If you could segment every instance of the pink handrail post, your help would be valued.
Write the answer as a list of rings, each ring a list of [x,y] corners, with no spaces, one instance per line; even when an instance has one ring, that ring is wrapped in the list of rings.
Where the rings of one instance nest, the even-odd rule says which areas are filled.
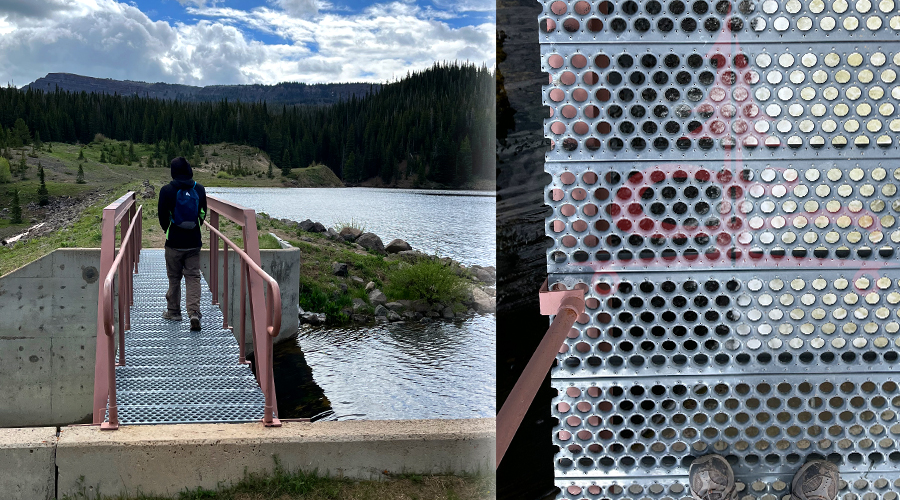
[[[207,202],[211,217],[205,224],[214,236],[223,240],[226,252],[229,246],[237,255],[241,263],[240,268],[246,267],[246,281],[243,277],[244,271],[241,269],[242,279],[246,286],[242,288],[242,333],[246,320],[243,300],[249,300],[249,304],[253,343],[256,351],[255,358],[256,376],[265,398],[265,412],[262,420],[265,426],[282,426],[277,416],[277,404],[274,383],[274,373],[272,363],[272,338],[279,334],[281,321],[281,304],[280,289],[277,282],[260,267],[260,256],[255,211],[233,204],[212,196],[207,196]],[[240,248],[227,238],[212,223],[214,214],[220,214],[243,227],[244,249]],[[227,299],[223,309],[227,320]],[[245,345],[241,334],[241,349]],[[227,297],[227,284],[223,296]],[[224,267],[223,272],[228,273],[228,268]]]
[[[98,296],[97,345],[95,361],[95,379],[93,401],[93,423],[100,424],[101,430],[114,430],[118,428],[118,414],[115,383],[116,349],[116,337],[114,333],[114,310],[113,284],[118,273],[118,313],[120,364],[124,364],[124,330],[130,325],[130,306],[133,302],[133,275],[136,269],[137,258],[134,253],[135,247],[140,244],[140,228],[141,208],[135,208],[136,197],[134,192],[128,192],[103,210],[101,233],[100,283]],[[116,253],[116,227],[121,221],[121,243]],[[104,421],[108,406],[108,420]],[[128,272],[121,270],[124,263]]]
[[[248,278],[247,274],[249,270],[242,259],[240,266],[241,275],[240,278],[240,298],[241,296],[240,313],[239,354],[239,364],[247,364],[245,353],[245,347],[246,315],[246,286]]]
[[[569,293],[551,292],[547,293],[545,281],[541,291],[541,314],[555,314],[555,318],[499,411],[497,417],[496,466],[500,464],[524,417],[565,340],[568,333],[580,315],[585,312],[584,291],[578,290]],[[552,313],[546,310],[552,307]]]
[[[228,264],[228,245],[225,244],[223,254],[223,299],[221,305],[223,316],[223,328],[228,328],[228,310],[229,306],[228,293],[229,269]]]

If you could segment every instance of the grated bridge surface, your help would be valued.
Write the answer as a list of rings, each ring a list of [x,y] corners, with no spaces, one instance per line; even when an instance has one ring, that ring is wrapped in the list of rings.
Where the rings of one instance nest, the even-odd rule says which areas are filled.
[[[253,422],[261,419],[264,412],[264,397],[249,366],[238,364],[239,347],[233,333],[222,327],[224,317],[218,306],[212,304],[212,295],[208,285],[201,274],[201,297],[202,331],[191,332],[185,304],[185,288],[182,280],[182,322],[164,320],[161,315],[166,308],[165,294],[168,286],[163,249],[146,249],[141,251],[139,273],[134,276],[134,305],[131,309],[131,329],[125,332],[126,366],[116,366],[116,391],[120,423],[124,425],[151,424]]]

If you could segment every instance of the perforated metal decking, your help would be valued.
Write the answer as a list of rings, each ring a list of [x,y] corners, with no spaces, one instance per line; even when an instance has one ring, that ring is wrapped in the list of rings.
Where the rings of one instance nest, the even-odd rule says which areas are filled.
[[[841,465],[841,500],[897,500],[900,489],[900,381],[894,372],[900,363],[900,194],[900,80],[900,5],[893,0],[624,0],[618,1],[544,0],[540,17],[542,68],[550,75],[542,96],[549,113],[544,129],[551,142],[544,169],[553,176],[544,198],[553,211],[547,220],[549,285],[551,289],[584,288],[587,306],[560,352],[551,378],[558,395],[553,402],[556,481],[563,499],[677,499],[688,497],[687,472],[692,459],[715,451],[727,457],[736,471],[741,498],[779,499],[788,495],[791,476],[809,457],[823,457]]]
[[[139,274],[134,276],[134,305],[131,310],[131,329],[125,332],[126,366],[116,366],[116,388],[120,423],[126,425],[145,424],[182,423],[252,422],[261,420],[264,413],[264,397],[248,365],[238,365],[238,345],[233,334],[222,327],[224,319],[219,308],[211,303],[212,295],[201,274],[201,297],[202,331],[191,332],[184,304],[185,295],[182,281],[182,307],[184,322],[173,322],[160,317],[166,306],[165,294],[168,286],[163,249],[146,249],[141,251]]]

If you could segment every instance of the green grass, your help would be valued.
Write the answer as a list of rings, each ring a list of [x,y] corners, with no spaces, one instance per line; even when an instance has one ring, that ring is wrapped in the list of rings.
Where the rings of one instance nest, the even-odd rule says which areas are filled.
[[[343,186],[343,184],[333,171],[324,165],[318,164],[314,164],[306,168],[293,169],[287,177],[298,182],[299,187],[329,186],[336,187]]]
[[[465,297],[466,287],[465,281],[454,272],[450,267],[439,261],[428,259],[422,259],[415,263],[398,267],[392,271],[388,277],[389,283],[385,290],[386,296],[398,299],[424,300],[449,303],[462,301]]]
[[[334,230],[339,233],[346,228],[356,229],[361,233],[365,233],[366,225],[362,222],[355,219],[351,219],[350,221],[340,221],[336,223],[333,227]]]
[[[186,490],[172,496],[150,495],[139,493],[102,494],[98,488],[90,488],[81,480],[80,491],[74,495],[64,495],[62,499],[71,500],[239,500],[393,500],[400,498],[426,500],[480,500],[494,498],[496,489],[493,475],[420,475],[414,474],[386,475],[384,481],[361,481],[323,476],[316,472],[286,471],[276,459],[275,470],[270,474],[245,473],[244,477],[232,485],[221,485],[215,489],[198,488],[193,490]]]
[[[258,238],[259,242],[259,249],[281,249],[281,246],[276,238],[269,234],[259,234]]]

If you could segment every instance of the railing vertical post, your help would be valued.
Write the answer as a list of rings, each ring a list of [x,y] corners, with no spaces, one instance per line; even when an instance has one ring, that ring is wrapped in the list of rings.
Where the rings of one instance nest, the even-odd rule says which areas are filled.
[[[219,237],[214,233],[210,231],[210,282],[212,289],[212,304],[216,306],[219,302],[218,298],[219,294],[218,279],[218,245]],[[212,209],[209,214],[209,223],[213,228],[218,229],[219,225],[218,219],[219,214]]]
[[[240,271],[241,269],[240,296],[240,317],[239,350],[239,363],[244,364],[246,363],[245,352],[245,341],[246,319],[246,293],[247,275],[249,272],[249,267],[241,259]]]
[[[111,368],[109,353],[110,345],[114,340],[105,334],[103,322],[107,305],[102,300],[98,300],[97,329],[97,347],[95,355],[95,369],[93,403],[93,424],[102,424],[106,412],[109,389],[109,382],[108,373]],[[105,208],[103,212],[101,226],[101,242],[99,291],[98,297],[102,297],[103,278],[108,274],[115,258],[115,209]]]
[[[265,283],[259,275],[254,273],[249,276],[249,295],[253,330],[255,357],[258,380],[265,397],[265,411],[263,422],[265,426],[279,426],[281,422],[277,421],[277,406],[273,380],[272,353],[272,339],[268,337],[266,329],[266,318],[264,293]],[[255,211],[251,209],[244,209],[243,241],[245,251],[252,260],[262,266],[259,248]]]
[[[223,299],[221,305],[223,313],[223,328],[228,328],[228,319],[229,297],[228,291],[229,285],[229,278],[228,253],[228,244],[224,245],[223,262]]]

